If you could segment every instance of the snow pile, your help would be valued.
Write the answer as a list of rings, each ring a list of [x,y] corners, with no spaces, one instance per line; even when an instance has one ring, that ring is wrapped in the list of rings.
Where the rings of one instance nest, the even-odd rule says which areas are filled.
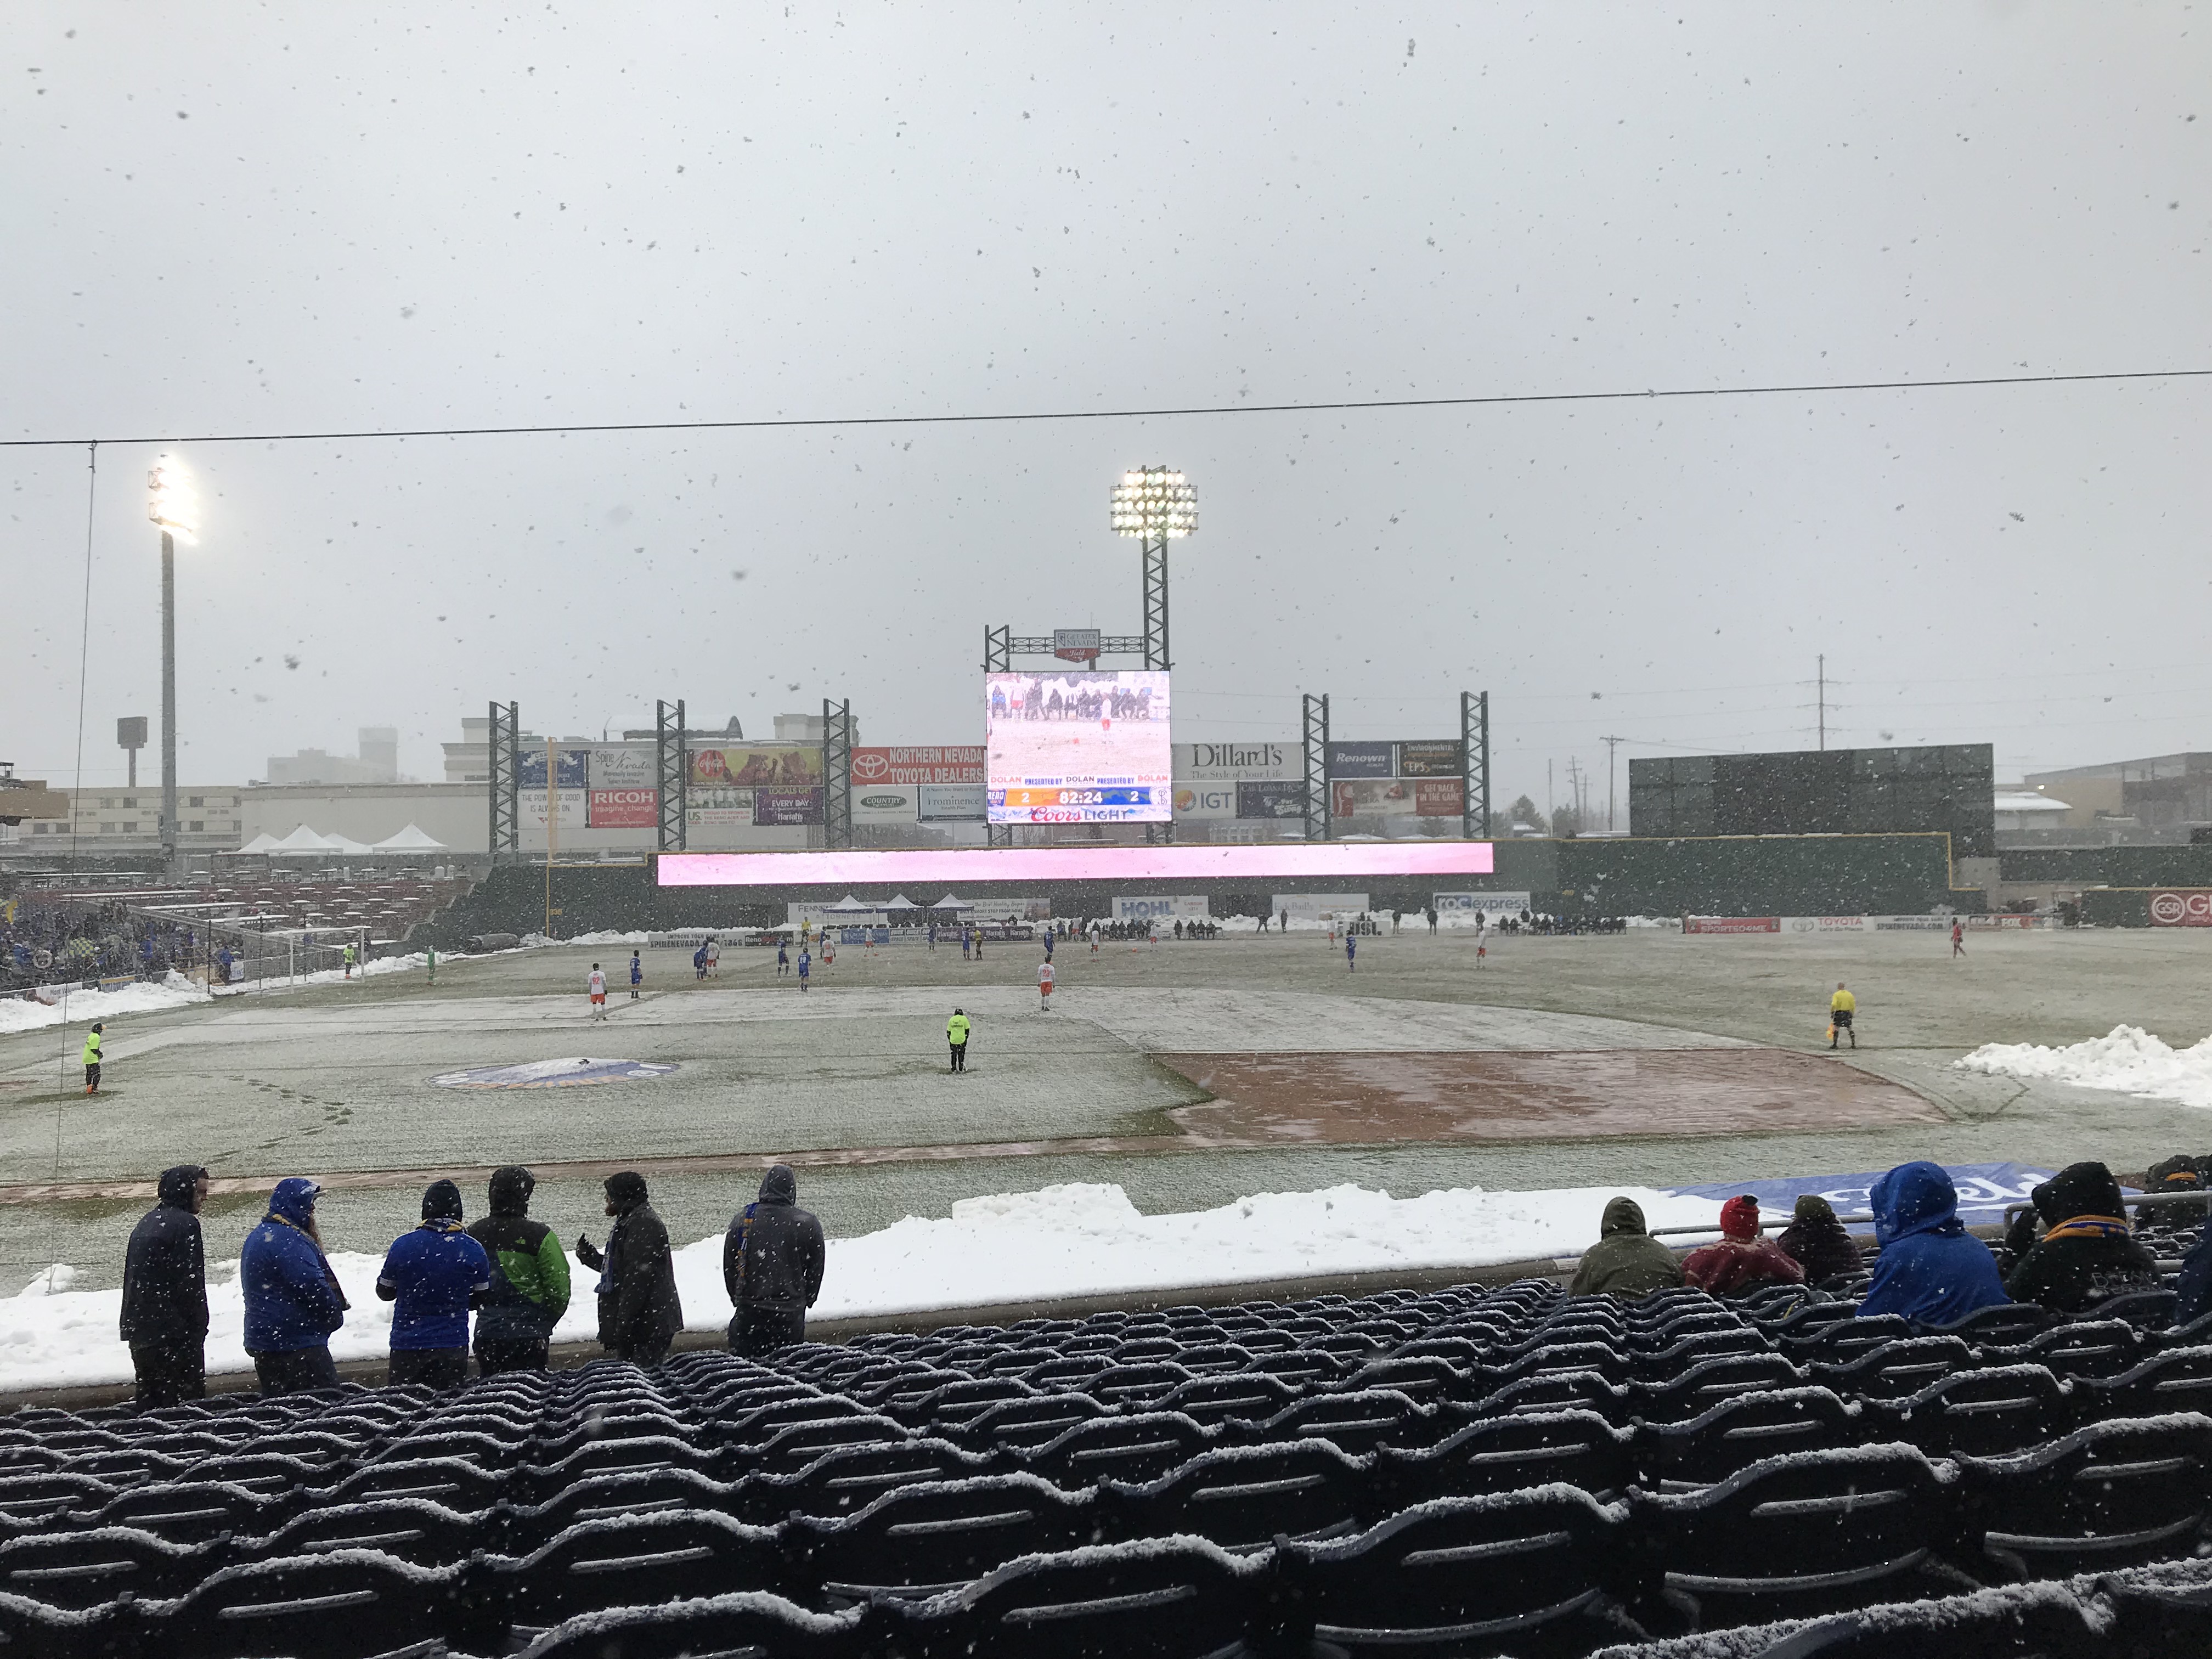
[[[0,1035],[68,1024],[85,1024],[130,1013],[162,1011],[212,1000],[208,990],[173,970],[162,982],[140,981],[109,990],[87,990],[67,987],[42,988],[44,994],[58,999],[52,1006],[41,1000],[21,999],[0,1000]]]
[[[2212,1036],[2179,1051],[2140,1028],[2122,1024],[2104,1036],[2057,1048],[2033,1044],[1988,1044],[1954,1063],[1958,1068],[1992,1074],[2050,1079],[2087,1088],[2172,1101],[2194,1108],[2212,1109]]]
[[[544,942],[574,946],[600,947],[621,945],[635,948],[647,946],[652,941],[644,931],[602,930],[577,935],[564,940]],[[528,942],[534,945],[540,942],[541,936],[533,935]]]
[[[259,994],[347,982],[346,970],[342,967],[304,972],[289,977],[277,971],[259,981],[249,979],[234,984],[216,986],[214,994],[219,997]],[[355,980],[424,969],[428,963],[428,953],[417,952],[363,960],[354,966],[351,977]],[[440,956],[441,964],[470,959],[457,953]]]
[[[1643,1206],[1649,1225],[1717,1225],[1718,1202],[1632,1188],[1493,1194],[1475,1188],[1438,1190],[1404,1200],[1350,1184],[1313,1193],[1256,1194],[1206,1211],[1146,1217],[1118,1186],[1076,1183],[960,1201],[949,1219],[908,1218],[870,1236],[831,1241],[817,1318],[860,1317],[1056,1297],[1397,1269],[1471,1267],[1577,1255],[1594,1241],[1603,1203],[1623,1191]],[[69,1291],[72,1269],[55,1263],[16,1297],[0,1301],[0,1390],[129,1381],[130,1353],[117,1336],[120,1291]],[[353,1307],[330,1346],[338,1359],[380,1358],[387,1353],[392,1306],[374,1296],[379,1255],[338,1252],[330,1260]],[[677,1250],[674,1265],[688,1329],[723,1329],[732,1313],[721,1281],[722,1237],[715,1235]],[[242,1346],[243,1305],[236,1261],[210,1263],[208,1368],[211,1374],[250,1370]],[[590,1340],[596,1335],[595,1274],[570,1259],[574,1295],[555,1340]]]

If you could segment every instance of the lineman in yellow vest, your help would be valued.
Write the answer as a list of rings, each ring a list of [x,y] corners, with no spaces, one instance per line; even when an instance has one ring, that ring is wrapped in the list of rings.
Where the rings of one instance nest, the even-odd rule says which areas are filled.
[[[956,1008],[948,1022],[947,1033],[951,1054],[951,1070],[955,1073],[964,1073],[966,1051],[970,1032],[970,1022],[962,1009]]]
[[[1836,1049],[1840,1036],[1850,1035],[1851,1048],[1856,1049],[1856,1036],[1853,1024],[1856,1008],[1856,999],[1840,981],[1831,1000],[1830,1046],[1832,1050]]]
[[[96,1093],[100,1079],[102,1059],[102,1024],[97,1022],[92,1024],[85,1040],[82,1054],[86,1087],[85,1093],[88,1096]]]

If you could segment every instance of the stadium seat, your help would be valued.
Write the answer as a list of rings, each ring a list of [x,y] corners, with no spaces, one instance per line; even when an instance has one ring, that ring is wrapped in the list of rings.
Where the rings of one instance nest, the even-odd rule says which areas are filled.
[[[2075,1425],[2075,1398],[2049,1370],[2036,1364],[2014,1364],[1953,1372],[1915,1395],[1869,1405],[1879,1425],[1878,1437],[1910,1441],[1934,1456],[1957,1453],[1996,1455],[2035,1445],[2064,1433]]]
[[[117,1500],[129,1486],[64,1469],[43,1469],[0,1475],[0,1516],[34,1519],[70,1510],[100,1511]]]
[[[1918,1327],[1921,1334],[1954,1335],[1979,1348],[2015,1346],[2033,1338],[2051,1325],[2056,1316],[2036,1304],[2000,1303],[1978,1309],[1949,1325]]]
[[[1569,1484],[1601,1497],[1626,1489],[1634,1475],[1631,1435],[1594,1412],[1571,1409],[1480,1417],[1431,1446],[1409,1449],[1382,1443],[1372,1453],[1371,1504],[1376,1510],[1442,1498],[1486,1495],[1553,1483]]]
[[[126,1591],[141,1599],[165,1599],[183,1594],[224,1561],[224,1547],[218,1541],[181,1546],[139,1529],[118,1527],[18,1536],[0,1542],[0,1596],[18,1596],[56,1608],[86,1609],[104,1604]],[[15,1652],[0,1624],[0,1649]]]
[[[421,1498],[396,1498],[309,1508],[263,1538],[238,1540],[233,1547],[238,1559],[247,1560],[295,1556],[336,1549],[374,1549],[398,1559],[424,1565],[442,1565],[465,1559],[472,1549],[491,1547],[498,1538],[482,1516],[462,1513]]]
[[[836,1613],[811,1613],[772,1594],[745,1593],[653,1607],[632,1607],[586,1615],[542,1632],[523,1650],[529,1659],[681,1659],[686,1656],[744,1656],[744,1659],[860,1659],[878,1620],[872,1612],[859,1607]]]
[[[1885,1342],[1916,1335],[1914,1325],[1901,1316],[1887,1314],[1860,1317],[1813,1318],[1826,1310],[1825,1304],[1804,1310],[1804,1324],[1786,1320],[1773,1328],[1781,1351],[1790,1354],[1802,1364],[1815,1360],[1838,1364]]]
[[[1294,1402],[1261,1421],[1239,1420],[1236,1429],[1240,1438],[1255,1444],[1314,1437],[1329,1442],[1348,1455],[1362,1456],[1382,1443],[1429,1445],[1456,1421],[1420,1404],[1401,1390],[1364,1389],[1316,1395]]]
[[[2190,1414],[2160,1419],[2118,1419],[2088,1425],[2055,1442],[2013,1457],[1958,1459],[1980,1523],[1983,1556],[2012,1577],[2032,1578],[2088,1572],[2194,1554],[2212,1503],[2212,1419]]]
[[[1474,1410],[1480,1417],[1501,1417],[1525,1412],[1548,1413],[1568,1410],[1589,1410],[1618,1423],[1626,1423],[1632,1413],[1634,1397],[1626,1388],[1614,1386],[1595,1371],[1579,1370],[1537,1374],[1508,1383],[1481,1400]]]
[[[2145,1329],[2160,1329],[2171,1325],[2177,1295],[2171,1288],[2130,1291],[2106,1298],[2094,1304],[2091,1310],[2100,1319],[2118,1320]]]
[[[1682,1421],[1639,1424],[1634,1443],[1636,1459],[1646,1483],[1657,1490],[1692,1490],[1718,1483],[1752,1464],[1784,1453],[1829,1449],[1858,1443],[1868,1437],[1861,1412],[1826,1388],[1759,1389],[1710,1406],[1702,1414]]]
[[[1937,1559],[1936,1551],[1954,1542],[1962,1526],[1949,1473],[1909,1445],[1871,1445],[1784,1455],[1756,1463],[1702,1491],[1681,1494],[1632,1493],[1632,1517],[1656,1573],[1660,1600],[1700,1629],[1845,1610],[1876,1599],[1903,1599],[1956,1584]]]
[[[751,1476],[734,1491],[732,1502],[741,1516],[767,1525],[797,1513],[829,1518],[857,1512],[887,1491],[917,1482],[962,1480],[1002,1471],[1000,1459],[939,1438],[923,1437],[886,1443],[843,1446],[827,1450],[803,1468],[788,1474]]]
[[[793,1423],[777,1428],[755,1449],[731,1446],[722,1466],[732,1477],[740,1472],[773,1476],[797,1473],[829,1451],[846,1447],[896,1444],[915,1437],[915,1431],[886,1415],[866,1415]]]
[[[482,1510],[505,1496],[510,1472],[486,1469],[473,1462],[455,1456],[417,1460],[404,1458],[362,1466],[329,1488],[318,1502],[346,1503],[383,1498],[421,1498],[460,1511]]]
[[[2056,1375],[2075,1377],[2115,1376],[2132,1367],[2141,1358],[2141,1343],[2136,1330],[2124,1321],[2099,1318],[2060,1323],[2037,1334],[2027,1341],[2010,1347],[1985,1346],[1983,1351],[1985,1364],[2031,1364],[2048,1366]]]
[[[1831,1388],[1847,1397],[1894,1400],[1923,1390],[1940,1377],[1976,1364],[1975,1352],[1958,1337],[1899,1337],[1859,1350],[1844,1358],[1816,1358],[1807,1369],[1808,1382]]]
[[[1631,1400],[1635,1416],[1651,1422],[1686,1421],[1701,1414],[1719,1401],[1743,1396],[1749,1390],[1790,1390],[1805,1385],[1805,1375],[1782,1354],[1763,1352],[1725,1354],[1697,1360],[1667,1380],[1632,1385]]]
[[[577,1480],[541,1504],[526,1507],[501,1504],[497,1510],[499,1547],[508,1554],[528,1553],[579,1522],[683,1509],[696,1509],[741,1514],[744,1495],[750,1483],[720,1484],[687,1469],[665,1468],[598,1475]]]
[[[1095,1541],[1097,1500],[1091,1493],[1071,1494],[1031,1474],[1018,1473],[947,1482],[912,1485],[885,1493],[856,1514],[833,1518],[793,1517],[783,1528],[783,1543],[793,1582],[806,1587],[805,1600],[861,1601],[878,1595],[913,1598],[967,1584],[999,1566],[1024,1554],[1070,1548]]]
[[[1021,1467],[1069,1490],[1083,1490],[1107,1479],[1137,1485],[1154,1480],[1189,1458],[1220,1443],[1220,1434],[1180,1413],[1140,1413],[1098,1419],[1073,1426],[1044,1445],[1021,1455]]]
[[[1459,1656],[1473,1653],[1580,1656],[1601,1643],[1643,1634],[1606,1595],[1625,1510],[1598,1504],[1586,1494],[1553,1488],[1496,1496],[1440,1499],[1414,1506],[1354,1537],[1321,1543],[1283,1542],[1274,1554],[1285,1602],[1297,1621],[1291,1632],[1328,1644],[1322,1650],[1369,1659],[1395,1654]]]
[[[485,1595],[502,1622],[543,1629],[585,1612],[747,1591],[780,1591],[784,1565],[777,1533],[712,1512],[672,1511],[582,1522],[564,1531],[527,1556],[491,1562]]]
[[[89,1527],[135,1527],[179,1544],[212,1540],[222,1533],[255,1534],[268,1531],[289,1516],[296,1506],[294,1494],[273,1496],[238,1486],[189,1481],[140,1486],[124,1492],[87,1517]]]
[[[1136,1364],[1118,1364],[1089,1379],[1084,1390],[1102,1402],[1127,1411],[1157,1411],[1162,1400],[1176,1387],[1191,1380],[1191,1374],[1180,1365],[1167,1362],[1158,1361]]]
[[[165,1613],[155,1650],[173,1659],[361,1659],[459,1633],[466,1625],[459,1566],[425,1569],[373,1551],[343,1551],[249,1563],[222,1569],[210,1576]]]
[[[998,1402],[968,1419],[947,1436],[979,1450],[1040,1446],[1075,1425],[1108,1413],[1108,1408],[1085,1394],[1068,1389]]]
[[[1101,1487],[1105,1523],[1119,1539],[1158,1538],[1182,1533],[1205,1538],[1226,1548],[1257,1547],[1279,1536],[1329,1537],[1355,1530],[1361,1522],[1367,1467],[1323,1440],[1305,1440],[1266,1445],[1221,1447],[1194,1456],[1158,1480],[1138,1487],[1111,1481]]]
[[[2166,1349],[2154,1352],[2129,1370],[2112,1376],[2085,1378],[2075,1385],[2083,1419],[2119,1416],[2150,1416],[2180,1411],[2212,1413],[2212,1346]]]

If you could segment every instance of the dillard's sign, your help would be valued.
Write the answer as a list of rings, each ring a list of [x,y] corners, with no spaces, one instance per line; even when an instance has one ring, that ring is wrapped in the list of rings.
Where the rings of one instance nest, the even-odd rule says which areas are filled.
[[[1288,743],[1195,743],[1174,744],[1175,775],[1177,780],[1223,782],[1297,778],[1302,775],[1302,758]]]

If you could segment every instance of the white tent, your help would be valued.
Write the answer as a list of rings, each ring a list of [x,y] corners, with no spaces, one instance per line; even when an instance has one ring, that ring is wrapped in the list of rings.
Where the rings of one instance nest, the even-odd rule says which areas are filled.
[[[339,850],[333,842],[303,823],[265,849],[273,853],[294,854],[322,854]]]
[[[351,856],[366,856],[373,851],[368,846],[334,833],[322,837],[331,853]]]
[[[932,910],[969,910],[975,908],[971,902],[959,899],[955,896],[948,892],[943,898],[927,908]]]
[[[372,851],[404,853],[444,851],[447,848],[410,821],[403,830],[373,844]]]
[[[824,914],[876,914],[882,907],[863,902],[849,893],[836,904],[823,907]]]
[[[280,848],[281,844],[276,839],[264,831],[256,836],[254,840],[237,849],[235,855],[240,856],[265,854]]]
[[[902,912],[916,911],[921,908],[901,894],[895,896],[880,908],[887,912]]]

